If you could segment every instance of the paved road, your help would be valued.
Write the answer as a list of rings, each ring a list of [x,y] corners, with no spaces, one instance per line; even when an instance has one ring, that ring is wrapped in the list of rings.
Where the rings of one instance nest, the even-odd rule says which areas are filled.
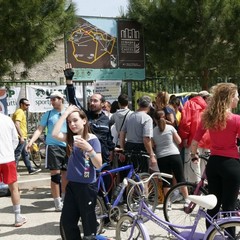
[[[19,180],[21,192],[21,198],[22,212],[27,218],[27,223],[20,228],[16,228],[13,226],[14,220],[14,216],[12,212],[12,207],[10,197],[0,197],[0,240],[60,240],[61,238],[59,234],[59,223],[60,213],[54,211],[54,206],[50,191],[49,184],[50,179],[48,171],[43,171],[35,175],[29,175],[21,165],[19,171],[20,175]],[[147,224],[151,234],[151,239],[157,240],[167,239],[166,234],[155,225],[151,224]],[[115,229],[112,226],[105,231],[104,235],[115,239]],[[158,210],[159,214],[163,214],[160,208]]]

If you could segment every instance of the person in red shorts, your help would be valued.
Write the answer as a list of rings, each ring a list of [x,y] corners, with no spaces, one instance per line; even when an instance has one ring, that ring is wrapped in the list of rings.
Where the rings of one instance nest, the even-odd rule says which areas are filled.
[[[25,217],[21,214],[20,199],[19,189],[18,191],[17,175],[16,162],[15,163],[14,151],[18,144],[18,134],[14,124],[11,118],[7,116],[0,112],[0,147],[0,182],[8,184],[11,194],[11,198],[13,206],[13,210],[15,215],[15,227],[19,227],[23,225],[27,221]]]

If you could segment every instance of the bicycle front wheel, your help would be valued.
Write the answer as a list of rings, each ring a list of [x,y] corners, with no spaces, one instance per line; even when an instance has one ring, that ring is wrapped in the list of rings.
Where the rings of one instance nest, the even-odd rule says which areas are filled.
[[[206,238],[208,240],[213,240],[220,239],[218,240],[229,239],[240,239],[240,222],[238,221],[230,220],[229,222],[225,222],[225,223],[219,225],[219,229],[213,229]],[[231,232],[231,230],[235,231],[235,236],[232,236],[232,238],[228,237],[227,238],[229,232]],[[229,229],[229,228],[233,228],[234,229]]]
[[[154,212],[158,204],[158,187],[156,181],[156,179],[152,178],[148,183],[144,184],[144,188],[143,190],[146,196],[146,202],[152,211]],[[139,186],[132,186],[128,192],[127,197],[127,203],[129,210],[134,212],[138,211],[139,201],[142,193],[138,190],[140,190]],[[139,176],[141,180],[147,179],[150,175],[151,174],[145,173],[140,173]]]
[[[127,215],[122,215],[117,224],[116,231],[116,240],[150,240],[150,239],[147,233],[146,235],[145,233],[141,226],[137,223],[134,226],[133,223],[133,219],[131,216]]]
[[[165,220],[173,224],[183,226],[192,225],[194,222],[197,212],[198,212],[199,206],[195,205],[191,210],[187,211],[186,212],[186,208],[190,205],[186,202],[182,194],[184,188],[188,189],[187,190],[188,195],[193,195],[195,190],[197,186],[198,185],[193,183],[187,182],[181,182],[172,187],[167,193],[164,200],[163,209]],[[205,223],[204,219],[201,219],[198,224],[197,229],[199,232],[205,232],[206,230]],[[205,195],[207,194],[207,190],[201,187],[199,191],[198,195]],[[171,227],[171,229],[177,232],[179,231],[175,228]]]

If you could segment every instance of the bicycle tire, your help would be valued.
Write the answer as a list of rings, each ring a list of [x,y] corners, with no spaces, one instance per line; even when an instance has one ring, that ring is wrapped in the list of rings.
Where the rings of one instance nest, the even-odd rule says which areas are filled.
[[[97,198],[95,210],[97,221],[97,234],[101,234],[104,226],[104,218],[105,208],[102,198],[99,196],[97,196]]]
[[[197,184],[189,182],[181,182],[172,187],[167,193],[164,200],[163,208],[164,216],[165,220],[173,224],[183,226],[187,226],[192,225],[195,219],[196,214],[199,208],[199,206],[195,206],[191,213],[186,213],[184,210],[184,203],[185,201],[182,195],[178,196],[182,196],[182,200],[176,201],[176,197],[175,193],[181,193],[181,188],[185,186],[188,190],[188,194],[190,195],[194,194],[194,190],[196,189]],[[205,220],[201,219],[196,229],[200,232],[205,232],[206,230],[205,224]],[[201,187],[200,190],[199,188],[200,194],[198,195],[205,195],[208,193],[207,190]],[[170,226],[170,228],[176,232],[179,232],[177,228]]]
[[[224,239],[229,239],[231,238],[226,238],[224,237],[224,233],[226,230],[226,228],[233,227],[237,228],[236,229],[235,234],[236,232],[236,237],[232,239],[240,239],[240,223],[239,221],[229,220],[229,221],[218,225],[220,226],[219,230],[218,230],[215,228],[210,232],[206,238],[206,240]],[[221,238],[221,233],[224,238]]]
[[[133,232],[133,236],[131,236],[131,233],[133,225],[133,218],[130,216],[125,214],[123,215],[122,215],[117,224],[116,229],[116,240],[150,240],[148,234],[144,234],[144,230],[141,225],[140,226],[137,222],[136,225],[134,227]]]
[[[46,155],[46,148],[45,143],[41,142],[39,144],[39,151],[42,159],[45,159]]]
[[[30,152],[29,155],[30,160],[32,161],[37,168],[40,168],[41,166],[42,160],[41,156],[40,151],[36,151],[38,152]]]
[[[154,178],[153,178],[146,184],[147,188],[143,189],[146,194],[146,202],[152,211],[154,212],[158,204],[158,187],[156,182]],[[132,186],[129,190],[127,194],[127,205],[130,211],[134,212],[138,211],[139,201],[141,194],[139,191],[140,190],[138,186]],[[149,177],[151,175],[147,173],[140,173],[139,176],[141,180],[143,180]]]

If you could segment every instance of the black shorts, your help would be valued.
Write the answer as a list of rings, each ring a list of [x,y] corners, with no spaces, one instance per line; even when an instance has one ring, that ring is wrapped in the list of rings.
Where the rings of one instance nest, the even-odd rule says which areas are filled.
[[[46,150],[46,165],[45,163],[46,168],[47,168],[51,170],[67,170],[67,160],[68,160],[66,152],[66,147],[59,146],[53,145],[47,145]]]

